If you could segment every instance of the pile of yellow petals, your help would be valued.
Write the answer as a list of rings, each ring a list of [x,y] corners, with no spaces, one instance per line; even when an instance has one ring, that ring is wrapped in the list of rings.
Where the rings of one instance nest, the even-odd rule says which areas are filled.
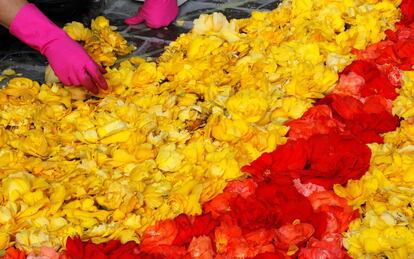
[[[323,97],[334,85],[338,78],[337,73],[353,60],[353,56],[349,54],[352,48],[365,48],[367,44],[381,40],[384,36],[384,30],[392,27],[399,18],[398,2],[382,1],[323,1],[296,0],[284,2],[281,7],[271,12],[254,12],[249,19],[228,21],[222,14],[202,15],[195,23],[193,31],[180,37],[169,46],[157,63],[133,57],[114,68],[107,68],[106,77],[112,90],[97,97],[91,97],[81,88],[65,88],[58,84],[42,85],[25,78],[12,79],[4,90],[0,90],[0,249],[14,244],[19,248],[29,251],[44,246],[59,248],[64,246],[67,236],[76,235],[98,242],[114,239],[139,241],[144,229],[159,220],[175,217],[181,213],[196,214],[201,213],[201,205],[222,191],[228,181],[243,176],[239,168],[284,142],[287,129],[283,124],[287,120],[298,118],[312,105],[312,98]],[[105,34],[92,34],[93,41],[86,40],[86,48],[99,56],[99,61],[112,63],[112,52],[101,51],[101,39]],[[66,29],[72,36],[79,32],[79,39],[91,37],[89,32],[77,23]],[[109,25],[102,17],[97,24]]]
[[[373,155],[369,172],[358,181],[349,181],[347,187],[336,186],[335,190],[337,194],[347,199],[355,208],[359,208],[364,215],[362,219],[357,220],[351,223],[349,230],[345,235],[344,244],[350,255],[356,258],[379,258],[402,259],[414,257],[414,116],[413,102],[414,98],[414,72],[404,72],[404,85],[399,91],[400,96],[393,102],[393,112],[404,119],[396,131],[385,134],[384,139],[384,144],[370,144]]]
[[[70,37],[77,41],[82,42],[86,50],[99,65],[106,66],[111,66],[115,64],[118,56],[124,56],[129,54],[136,48],[129,44],[119,33],[115,31],[116,27],[110,26],[109,20],[104,17],[100,16],[91,21],[91,28],[85,28],[83,24],[78,22],[73,22],[66,25],[64,29]]]
[[[0,74],[0,82],[8,78],[10,78],[14,76],[17,76],[16,72],[12,69],[7,69],[3,70]]]

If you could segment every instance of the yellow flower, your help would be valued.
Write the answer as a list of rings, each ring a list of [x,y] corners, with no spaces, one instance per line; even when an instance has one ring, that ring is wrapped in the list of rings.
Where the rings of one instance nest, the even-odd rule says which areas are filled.
[[[213,126],[212,131],[212,136],[217,139],[223,141],[229,142],[233,142],[238,141],[243,138],[248,134],[249,130],[249,125],[246,121],[242,120],[232,120],[223,116],[218,119],[216,124]]]
[[[198,34],[203,35],[207,35],[211,34],[213,35],[217,35],[221,37],[229,42],[234,42],[240,39],[238,34],[237,25],[233,19],[230,23],[223,14],[219,13],[214,13],[210,15],[202,14],[199,18],[194,21],[194,26],[192,32]]]
[[[410,118],[414,116],[414,110],[413,105],[414,105],[413,101],[414,97],[414,73],[411,71],[406,71],[408,72],[404,72],[403,81],[404,79],[404,86],[400,91],[400,95],[394,100],[393,105],[393,113],[397,115],[406,119]]]
[[[156,83],[163,78],[159,71],[157,71],[157,68],[155,64],[156,63],[142,63],[133,74],[132,83],[133,85],[137,87],[141,87],[147,84]]]
[[[268,106],[269,106],[268,102],[265,97],[260,91],[247,89],[245,90],[243,89],[232,96],[227,100],[226,105],[228,110],[234,119],[238,120],[243,119],[249,122],[257,122],[262,119],[265,114],[268,110]]]
[[[38,83],[26,78],[12,78],[6,88],[2,91],[2,95],[6,95],[9,103],[13,104],[18,105],[26,103],[32,103],[35,99],[39,91],[39,85]]]
[[[182,161],[184,158],[184,156],[176,151],[176,148],[174,144],[170,144],[162,146],[161,146],[156,159],[157,164],[159,169],[164,170],[162,171],[172,172],[178,170],[181,166]]]
[[[97,131],[98,134],[101,138],[109,136],[124,130],[128,128],[128,126],[125,122],[118,120],[120,121],[112,121],[109,123],[103,126],[98,128]]]
[[[280,99],[276,101],[275,105],[276,109],[272,112],[271,117],[272,120],[283,122],[289,119],[295,119],[300,118],[301,115],[308,109],[312,106],[312,101],[308,99],[304,99],[295,97],[288,97],[286,98]]]
[[[223,40],[219,38],[214,36],[209,36],[211,37],[203,37],[195,38],[189,45],[187,55],[190,60],[201,58],[205,55],[210,55],[213,51],[217,49],[223,44]]]
[[[42,132],[35,130],[31,131],[28,131],[26,136],[24,137],[20,137],[19,139],[15,139],[10,141],[10,145],[23,152],[30,155],[43,157],[48,155],[50,151],[49,146],[45,137]]]
[[[31,185],[30,181],[26,175],[16,175],[16,176],[4,179],[2,183],[2,190],[3,190],[5,194],[7,199],[11,201],[15,201],[20,198],[25,194],[30,191],[31,187]]]
[[[1,74],[1,75],[6,76],[12,76],[16,75],[16,71],[12,69],[8,68],[8,69],[3,70]]]
[[[0,224],[6,224],[11,222],[13,217],[12,212],[6,207],[0,207]]]
[[[352,180],[348,181],[346,188],[340,185],[335,185],[334,188],[335,191],[338,196],[345,198],[350,201],[350,204],[354,206],[360,206],[365,202],[368,197],[377,191],[378,185],[378,180],[373,177],[369,175],[364,175],[361,180]]]
[[[102,16],[100,16],[92,20],[91,26],[92,30],[97,31],[101,30],[102,29],[106,28],[110,26],[109,20]]]
[[[0,250],[2,250],[8,248],[10,245],[10,236],[6,231],[2,230],[0,230]]]
[[[66,24],[64,28],[65,32],[73,39],[77,41],[88,41],[92,36],[92,32],[90,29],[86,28],[85,28],[83,24],[78,22],[73,22]]]
[[[211,167],[209,168],[207,173],[209,174],[211,178],[234,179],[241,176],[240,168],[231,151],[227,149],[220,152],[214,152],[207,154],[206,159],[208,161],[211,163]]]
[[[124,56],[136,49],[132,45],[128,45],[126,41],[119,33],[114,31],[114,28],[110,27],[109,21],[105,17],[99,16],[91,22],[91,29],[85,28],[81,23],[75,22],[69,23],[63,29],[75,40],[84,42],[86,48],[94,60],[99,64],[106,66],[112,66],[116,61],[116,56]]]

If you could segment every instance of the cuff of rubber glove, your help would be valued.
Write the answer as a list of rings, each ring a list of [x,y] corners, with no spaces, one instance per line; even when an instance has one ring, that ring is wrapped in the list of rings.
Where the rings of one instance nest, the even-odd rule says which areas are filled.
[[[26,4],[18,13],[11,23],[9,30],[11,34],[15,36],[23,42],[33,48],[39,51],[44,55],[48,45],[61,37],[67,37],[66,33],[60,28],[56,25],[48,18],[33,4]]]

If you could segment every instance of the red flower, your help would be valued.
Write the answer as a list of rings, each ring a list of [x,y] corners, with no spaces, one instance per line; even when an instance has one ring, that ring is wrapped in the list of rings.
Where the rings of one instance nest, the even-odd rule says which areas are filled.
[[[285,144],[280,146],[274,151],[272,153],[273,163],[271,169],[271,174],[281,173],[285,173],[290,172],[293,176],[293,174],[297,175],[305,166],[307,161],[307,154],[306,145],[307,141],[303,139],[299,139],[295,141],[289,141]]]
[[[334,134],[328,134],[326,135],[315,135],[307,140],[300,139],[295,141],[289,141],[284,145],[278,147],[271,155],[273,162],[271,170],[267,169],[263,173],[260,168],[255,167],[256,163],[254,162],[249,166],[243,168],[253,171],[257,174],[261,172],[261,177],[274,178],[283,175],[289,175],[293,178],[301,178],[303,183],[311,182],[322,186],[327,189],[331,189],[333,184],[344,184],[350,179],[358,179],[368,170],[371,154],[370,149],[365,145],[354,137]],[[266,159],[270,160],[268,154]]]
[[[341,233],[345,231],[353,220],[359,217],[359,214],[357,210],[353,210],[351,206],[348,205],[346,200],[338,196],[332,191],[326,191],[322,192],[316,192],[309,196],[308,198],[311,203],[314,210],[318,215],[313,217],[312,223],[316,230],[315,237],[320,238],[328,233]]]
[[[371,153],[370,149],[364,144],[351,136],[328,134],[330,135],[316,135],[311,137],[307,143],[308,153],[307,165],[302,174],[301,178],[303,183],[310,182],[321,185],[327,189],[331,189],[334,184],[344,184],[351,179],[359,179],[369,168]]]
[[[266,246],[272,243],[275,236],[275,232],[274,229],[267,228],[263,228],[261,229],[255,230],[244,234],[245,239],[251,244],[256,247],[261,247]]]
[[[237,197],[237,194],[233,193],[225,192],[220,194],[210,201],[206,203],[203,205],[203,209],[204,213],[211,213],[212,217],[212,218],[217,219],[223,214],[230,210],[230,201],[236,197]]]
[[[325,212],[315,212],[310,222],[314,228],[315,229],[314,236],[314,237],[319,238],[321,238],[327,231],[330,218],[328,214]]]
[[[176,224],[177,230],[177,234],[172,244],[175,245],[182,245],[190,243],[192,238],[193,238],[193,232],[192,225],[189,218],[186,214],[182,214],[180,215],[173,220]]]
[[[215,245],[217,249],[218,258],[251,258],[259,254],[268,252],[275,253],[275,248],[273,244],[274,232],[272,229],[260,229],[243,234],[243,231],[229,215],[225,215],[220,226],[215,229]]]
[[[106,259],[108,258],[103,251],[103,245],[98,245],[94,244],[90,241],[88,241],[84,247],[84,257],[82,258],[91,258],[102,259]]]
[[[414,52],[413,48],[414,32],[413,28],[408,27],[402,23],[396,24],[397,30],[396,32],[389,30],[385,32],[387,36],[387,40],[374,44],[365,50],[360,51],[356,50],[354,52],[358,57],[360,59],[373,62],[379,65],[385,65],[399,68],[403,70],[411,70],[414,60],[413,56]],[[397,82],[392,80],[392,74],[388,74],[389,71],[384,70],[379,67],[381,72],[388,75],[388,79],[391,79],[391,84],[392,82],[395,86]],[[410,7],[405,9],[413,8],[412,3]],[[412,0],[408,1],[404,3],[412,2]]]
[[[266,227],[270,228],[276,226],[279,222],[280,212],[275,213],[269,206],[271,205],[263,201],[253,195],[247,198],[237,197],[231,204],[231,214],[233,218],[237,219],[240,227],[247,230],[253,230]]]
[[[356,60],[343,71],[343,74],[348,74],[351,72],[353,72],[360,76],[364,78],[365,83],[363,87],[361,87],[361,96],[365,97],[373,95],[380,95],[388,99],[394,100],[397,96],[394,85],[390,82],[386,75],[385,75],[378,69],[376,65],[370,62],[362,60]]]
[[[402,61],[398,55],[396,50],[395,43],[391,43],[393,44],[388,46],[383,49],[384,50],[379,50],[379,55],[375,62],[379,65],[379,69],[384,73],[388,75],[388,77],[393,85],[398,86],[400,85],[400,77],[397,81],[392,79],[393,75],[397,71],[400,73],[399,69],[403,66]],[[394,72],[381,69],[381,66],[386,66],[393,67]],[[401,75],[398,76],[401,77]]]
[[[83,258],[84,254],[84,245],[82,241],[79,237],[75,237],[73,238],[68,238],[66,244],[66,255],[70,257],[71,258]]]
[[[283,253],[279,251],[275,251],[277,252],[269,252],[260,254],[254,257],[254,259],[283,259],[290,258]]]
[[[263,180],[263,177],[269,176],[271,167],[273,164],[273,158],[271,154],[269,153],[263,153],[259,158],[254,161],[249,165],[244,166],[240,169],[244,172],[249,173],[259,181]]]
[[[173,242],[173,245],[188,245],[194,237],[207,236],[211,234],[216,226],[216,222],[212,218],[210,213],[197,216],[194,219],[192,224],[188,215],[182,214],[177,217],[174,220],[177,226],[178,232],[177,236]]]
[[[333,118],[331,110],[329,106],[325,105],[319,105],[309,109],[300,119],[293,120],[285,124],[290,128],[288,133],[289,139],[294,140],[301,138],[307,139],[313,135],[317,134],[340,133],[345,126],[337,120]]]
[[[322,240],[318,240],[314,238],[311,238],[308,243],[306,248],[302,248],[299,252],[298,257],[300,259],[318,259],[322,258],[331,259],[346,259],[351,258],[347,254],[342,247],[342,238],[341,234],[333,234],[326,236]]]
[[[103,251],[105,254],[109,254],[115,251],[122,246],[121,242],[118,240],[111,240],[104,244]]]
[[[354,96],[352,97],[360,98],[361,96],[361,89],[364,85],[365,83],[365,79],[359,75],[353,72],[349,72],[351,73],[341,75],[338,83],[335,87],[332,92],[332,94],[345,95]]]
[[[346,96],[333,94],[327,96],[323,99],[318,102],[319,105],[327,105],[333,109],[333,116],[339,120],[352,120],[356,116],[361,113],[372,113],[391,112],[392,104],[390,101],[381,96],[377,95],[370,96],[364,99],[364,103],[357,99],[351,96]]]
[[[137,244],[133,242],[129,242],[125,244],[121,244],[120,240],[112,240],[106,243],[99,244],[95,244],[90,241],[86,242],[82,242],[78,236],[73,238],[68,238],[64,255],[69,258],[76,259],[86,259],[90,258],[105,259],[113,259],[120,258],[131,259],[142,258],[138,255],[140,254],[139,249]]]
[[[382,41],[375,44],[370,45],[369,47],[364,50],[353,50],[352,52],[356,55],[359,60],[372,61],[378,64],[382,64],[386,63],[397,64],[399,60],[394,52],[393,44],[394,46],[394,40],[397,37],[394,31],[388,30],[385,33],[388,35],[387,40]]]
[[[115,259],[119,258],[128,259],[135,259],[139,258],[139,253],[140,255],[138,243],[137,244],[133,242],[129,242],[123,245],[121,245],[118,241],[118,246],[110,248],[108,245],[104,248],[105,253],[110,253],[109,259]],[[112,241],[108,242],[111,243]]]
[[[203,236],[196,238],[192,239],[192,240],[189,246],[188,250],[189,254],[190,252],[191,258],[208,259],[213,259],[215,254],[212,243],[210,238],[205,236]]]
[[[364,143],[383,143],[383,138],[379,134],[395,130],[399,124],[399,117],[393,116],[387,112],[383,112],[379,113],[374,113],[370,114],[366,113],[362,113],[358,115],[352,120],[346,122],[348,129]]]
[[[331,106],[334,112],[334,117],[346,125],[345,129],[365,143],[382,143],[383,140],[380,134],[394,130],[399,124],[399,118],[396,116],[392,116],[390,112],[390,104],[384,97],[376,95],[366,98],[365,103],[363,103],[353,97],[349,96],[330,95],[319,102]]]
[[[363,109],[364,112],[369,113],[381,113],[385,111],[391,113],[392,107],[392,102],[378,95],[374,95],[374,96],[367,97],[364,102]]]
[[[251,257],[260,254],[268,252],[272,253],[276,251],[273,241],[275,237],[275,233],[274,229],[261,229],[246,233],[244,234],[244,238],[248,244],[251,251]]]
[[[400,6],[401,11],[403,15],[402,23],[403,22],[407,24],[414,22],[414,0],[403,0]]]
[[[291,224],[285,225],[276,230],[275,246],[280,249],[288,251],[286,250],[292,245],[300,246],[308,240],[314,233],[314,229],[312,225],[305,223],[295,224],[295,225]]]
[[[244,198],[246,198],[255,192],[255,190],[257,187],[257,183],[252,179],[245,179],[247,180],[239,181],[232,181],[228,183],[224,191],[225,192],[234,193],[239,195]]]
[[[159,259],[166,259],[164,258],[173,259],[191,259],[191,257],[188,252],[185,246],[165,245],[158,245],[160,246],[153,247],[151,251],[150,251],[145,254],[139,256],[134,258],[138,259]]]
[[[336,117],[341,120],[351,120],[355,117],[354,116],[363,112],[363,103],[357,99],[353,97],[349,96],[330,95],[320,101],[322,102],[320,103],[325,103],[329,105],[333,109],[335,113],[335,117]]]
[[[26,258],[26,254],[24,252],[17,249],[13,247],[11,247],[7,249],[6,254],[1,258],[6,259],[24,259]]]
[[[145,232],[142,238],[141,247],[140,247],[143,252],[152,253],[150,252],[158,251],[160,246],[168,246],[172,245],[178,233],[178,230],[176,222],[172,220],[167,220],[156,223],[154,226],[148,228]]]
[[[414,54],[414,40],[410,39],[405,39],[407,40],[401,40],[395,43],[395,49],[397,54],[400,59],[409,58],[413,56]]]
[[[406,25],[399,23],[396,24],[397,32],[395,33],[396,35],[396,39],[393,41],[396,42],[399,40],[404,40],[409,39],[413,40],[414,38],[414,28],[413,24],[410,25]]]
[[[215,227],[219,224],[215,221],[209,213],[204,213],[203,215],[197,216],[195,217],[192,228],[193,228],[193,235],[196,237],[201,236],[205,236],[210,235],[210,233],[214,232]]]
[[[223,254],[228,253],[231,248],[232,240],[240,241],[242,238],[242,229],[236,224],[235,220],[230,217],[229,215],[225,215],[222,219],[222,220],[220,224],[215,230],[215,244],[217,251],[217,253]]]
[[[289,224],[298,219],[302,222],[308,222],[312,215],[313,211],[310,202],[302,195],[297,191],[293,184],[291,179],[289,184],[284,183],[280,181],[273,181],[270,183],[260,183],[256,191],[256,195],[259,200],[266,201],[267,207],[268,205],[268,210],[272,211],[273,215],[277,215],[277,223],[276,227],[286,224]]]

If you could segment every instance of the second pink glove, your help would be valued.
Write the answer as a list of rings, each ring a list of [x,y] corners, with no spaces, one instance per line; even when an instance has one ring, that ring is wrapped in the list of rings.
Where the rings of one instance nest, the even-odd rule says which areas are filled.
[[[155,29],[167,26],[173,22],[177,16],[179,12],[178,3],[177,5],[177,0],[145,0],[144,4],[140,7],[136,15],[125,20],[125,23],[131,25],[140,23],[145,22],[148,27]]]

